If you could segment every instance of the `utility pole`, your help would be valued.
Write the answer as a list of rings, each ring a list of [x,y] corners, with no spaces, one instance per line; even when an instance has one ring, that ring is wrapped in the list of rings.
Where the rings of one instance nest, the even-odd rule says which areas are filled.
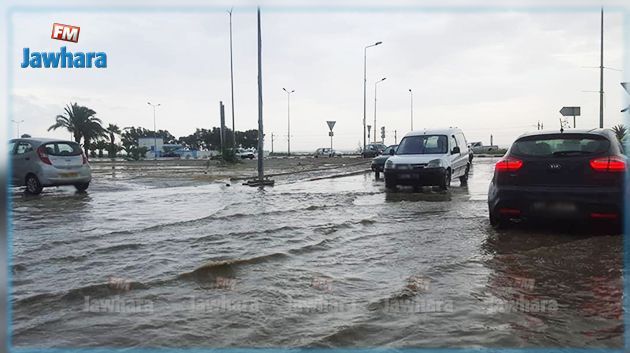
[[[232,33],[232,14],[233,8],[228,11],[229,15],[229,29],[230,51],[230,70],[231,92],[231,108],[232,122],[232,126],[233,140],[232,138],[233,147],[236,147],[236,136],[235,123],[234,100],[234,88],[233,65],[233,56]]]
[[[394,144],[397,144],[397,130],[394,130],[394,134],[395,142]]]
[[[367,119],[366,114],[366,91],[367,77],[366,73],[367,73],[366,67],[367,63],[367,49],[379,45],[383,42],[379,41],[371,45],[364,47],[364,69],[363,92],[363,151],[365,151],[366,146],[367,142],[366,137],[366,125]],[[374,128],[376,129],[376,125]]]
[[[412,89],[409,89],[410,97],[410,102],[411,122],[411,131],[413,131],[413,93]]]
[[[225,157],[226,142],[225,133],[226,128],[225,125],[225,115],[224,106],[221,100],[220,103],[220,135],[221,153],[223,160]]]
[[[271,133],[271,153],[274,153],[274,133]]]
[[[263,150],[264,146],[263,123],[263,109],[262,86],[262,46],[261,31],[260,8],[259,6],[257,9],[257,41],[258,45],[257,52],[258,80],[258,152],[258,176],[259,182],[263,183],[264,173],[263,159],[264,155]]]
[[[377,87],[378,83],[382,82],[387,78],[383,78],[375,82],[374,97],[374,125],[372,125],[376,128],[377,124],[376,126],[377,105]],[[374,138],[374,143],[376,143],[377,142],[376,135],[375,133]]]
[[[24,122],[24,120],[18,120],[20,121],[12,120],[12,122],[16,124],[17,132],[17,138],[20,138],[20,124]]]
[[[153,112],[154,132],[154,160],[157,160],[158,151],[157,150],[157,139],[156,120],[156,108],[160,106],[162,104],[152,104],[151,102],[147,102],[148,104],[149,105],[153,107]]]
[[[294,90],[290,90],[290,91],[285,88],[282,89],[287,93],[287,120],[288,124],[287,135],[287,155],[290,156],[290,106],[290,95],[296,91]]]
[[[604,128],[604,7],[602,7],[601,18],[601,34],[599,54],[599,128],[602,129]]]

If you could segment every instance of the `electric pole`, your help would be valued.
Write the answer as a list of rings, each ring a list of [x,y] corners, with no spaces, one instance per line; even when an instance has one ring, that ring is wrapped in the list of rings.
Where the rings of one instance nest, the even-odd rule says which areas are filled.
[[[601,19],[601,35],[599,53],[599,128],[602,129],[604,128],[604,9],[602,6]]]
[[[233,59],[232,36],[232,9],[228,10],[229,16],[229,29],[230,51],[230,70],[231,92],[231,108],[232,122],[232,126],[233,140],[232,138],[233,147],[236,147],[236,136],[235,123],[234,100],[234,89],[233,66]]]

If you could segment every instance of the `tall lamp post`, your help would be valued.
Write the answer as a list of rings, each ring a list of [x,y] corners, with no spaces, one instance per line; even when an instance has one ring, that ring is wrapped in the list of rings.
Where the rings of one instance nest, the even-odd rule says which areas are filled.
[[[156,120],[156,108],[160,106],[162,104],[152,104],[151,102],[147,102],[147,104],[151,106],[153,109],[154,130],[154,159],[157,160],[157,139]]]
[[[377,126],[376,122],[377,110],[377,85],[385,80],[387,78],[383,78],[377,81],[376,80],[374,87],[375,87],[374,94],[374,125],[372,126]],[[376,143],[377,142],[376,133],[374,135],[374,143]]]
[[[232,126],[232,133],[233,137],[232,141],[234,149],[236,146],[235,120],[234,103],[234,91],[233,60],[233,56],[232,33],[232,9],[228,10],[229,18],[229,29],[230,51],[230,71],[231,93],[231,104]]]
[[[413,93],[412,89],[409,89],[410,97],[410,117],[411,131],[413,131]]]
[[[12,120],[12,122],[16,124],[17,132],[17,138],[20,138],[20,124],[24,122],[24,120],[18,120],[20,121]]]
[[[287,147],[287,155],[291,156],[290,155],[290,95],[296,91],[294,90],[290,90],[290,91],[285,88],[282,89],[287,93],[287,118],[288,122],[287,139],[288,144]]]
[[[367,63],[367,50],[368,48],[376,46],[382,44],[382,43],[383,42],[379,41],[371,45],[364,47],[364,69],[363,102],[363,150],[365,150],[366,146],[366,94],[367,74],[366,76],[367,71],[366,67]]]

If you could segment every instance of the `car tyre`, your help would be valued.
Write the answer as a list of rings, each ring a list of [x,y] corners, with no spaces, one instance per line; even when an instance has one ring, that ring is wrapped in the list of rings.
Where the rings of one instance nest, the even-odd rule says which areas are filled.
[[[450,170],[448,170],[445,172],[444,179],[441,185],[439,185],[440,189],[444,191],[449,189],[451,182],[451,174]]]
[[[490,212],[489,215],[489,220],[492,227],[496,229],[502,229],[506,228],[509,222],[509,221],[501,217],[496,215],[492,212]]]
[[[463,186],[467,185],[469,177],[470,165],[467,165],[466,170],[464,175],[459,178],[460,180],[461,185]]]
[[[26,191],[30,194],[37,195],[41,193],[43,189],[43,188],[38,178],[33,174],[29,174],[26,178]]]
[[[86,191],[87,190],[89,186],[89,182],[85,182],[87,183],[79,183],[74,185],[77,191],[82,192]]]
[[[395,190],[396,188],[396,183],[395,178],[386,174],[385,175],[385,188],[389,190]]]

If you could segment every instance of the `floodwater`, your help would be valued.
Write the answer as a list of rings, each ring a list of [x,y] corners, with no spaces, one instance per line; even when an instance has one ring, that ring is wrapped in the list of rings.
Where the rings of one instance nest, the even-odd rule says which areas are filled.
[[[623,345],[622,298],[622,236],[616,235],[526,227],[495,231],[487,221],[486,195],[494,160],[477,159],[467,188],[455,181],[447,193],[427,189],[415,194],[410,189],[388,194],[370,173],[339,178],[308,181],[295,179],[278,180],[276,187],[261,190],[240,185],[164,179],[153,180],[98,174],[87,194],[76,194],[72,188],[49,189],[39,197],[27,197],[14,188],[12,214],[13,235],[12,282],[13,345],[20,347],[433,347],[567,347],[617,347]]]

